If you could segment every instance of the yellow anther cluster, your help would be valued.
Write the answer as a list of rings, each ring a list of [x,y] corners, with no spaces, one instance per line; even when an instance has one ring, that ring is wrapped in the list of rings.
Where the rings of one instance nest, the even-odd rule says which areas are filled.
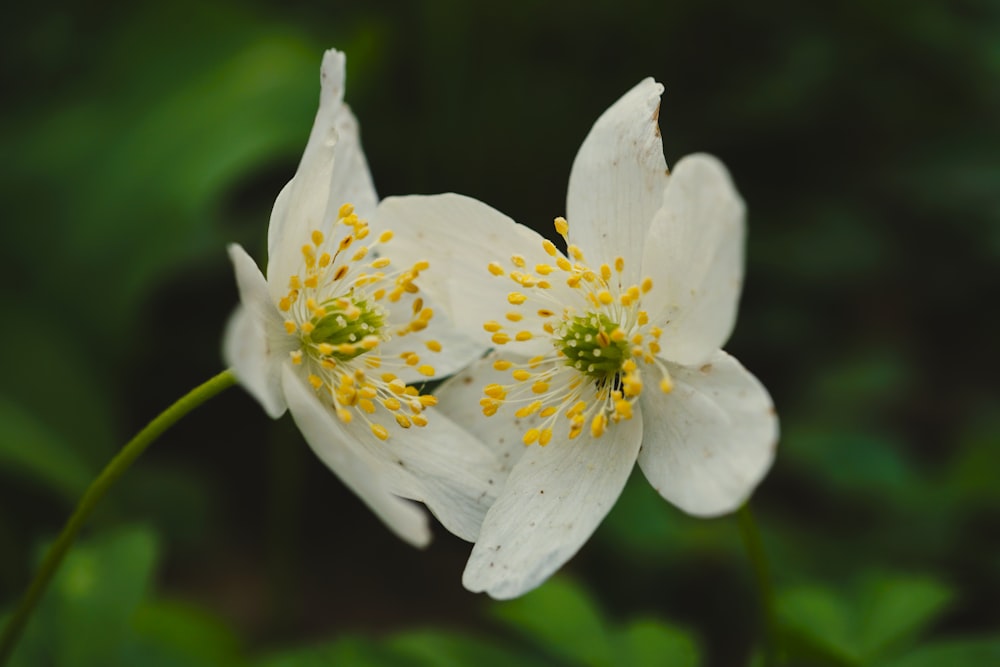
[[[390,371],[397,368],[409,368],[426,377],[437,375],[434,366],[413,350],[387,360],[380,353],[381,345],[390,338],[388,304],[405,312],[404,299],[411,299],[409,321],[390,334],[400,336],[426,329],[434,311],[424,305],[415,281],[430,264],[423,260],[406,269],[393,268],[389,256],[375,249],[392,241],[392,230],[381,231],[369,247],[355,243],[370,236],[368,223],[357,215],[352,204],[343,204],[330,231],[313,230],[301,250],[301,269],[288,279],[288,291],[276,304],[286,317],[283,324],[286,334],[296,339],[297,347],[289,353],[292,364],[303,368],[304,378],[345,425],[360,417],[375,437],[383,441],[390,437],[389,423],[401,428],[422,427],[428,423],[425,410],[436,402],[432,396],[425,396]],[[442,352],[442,344],[434,339],[424,343],[430,355]],[[348,228],[342,236],[336,230]]]
[[[491,320],[482,324],[496,346],[529,342],[545,336],[551,343],[551,350],[524,363],[501,357],[492,362],[496,371],[510,374],[510,382],[496,382],[485,385],[480,403],[484,415],[491,416],[506,404],[516,405],[515,417],[540,421],[525,430],[523,443],[547,445],[562,427],[572,440],[586,431],[597,439],[618,422],[633,418],[635,402],[643,392],[643,372],[657,372],[660,391],[669,392],[674,386],[664,362],[659,359],[661,328],[649,325],[649,314],[641,308],[642,298],[653,289],[653,280],[647,276],[637,284],[626,284],[623,279],[625,260],[621,256],[592,270],[585,262],[584,250],[569,242],[569,224],[564,217],[555,219],[555,229],[568,245],[564,256],[550,240],[542,240],[542,250],[552,260],[534,265],[534,272],[529,271],[527,258],[517,253],[511,256],[508,264],[493,260],[485,267],[492,276],[511,278],[521,289],[507,293],[507,302],[516,308],[505,314],[503,321]],[[559,271],[574,297],[555,307],[552,286],[545,278]]]

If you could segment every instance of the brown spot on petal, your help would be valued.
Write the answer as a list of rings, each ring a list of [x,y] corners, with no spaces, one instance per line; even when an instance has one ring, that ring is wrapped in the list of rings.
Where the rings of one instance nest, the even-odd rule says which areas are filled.
[[[658,123],[658,119],[660,111],[660,104],[658,104],[653,114],[652,119],[654,123],[654,131],[657,138],[661,137],[661,132]]]
[[[698,369],[703,373],[707,374],[712,371],[713,367],[711,363],[707,363],[703,365]]]

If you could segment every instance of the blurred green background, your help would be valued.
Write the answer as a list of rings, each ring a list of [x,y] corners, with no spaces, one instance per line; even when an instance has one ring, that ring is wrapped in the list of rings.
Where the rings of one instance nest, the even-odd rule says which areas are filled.
[[[376,185],[382,195],[455,191],[474,196],[545,232],[563,208],[570,163],[589,128],[603,110],[645,75],[665,83],[660,122],[669,165],[688,152],[708,151],[724,159],[749,206],[747,288],[730,350],[770,388],[783,423],[778,460],[754,499],[778,591],[782,638],[792,665],[1000,665],[1000,392],[995,348],[1000,337],[1000,4],[992,0],[793,2],[460,2],[272,3],[86,3],[79,1],[10,6],[3,24],[0,196],[5,211],[0,238],[0,300],[0,609],[9,608],[30,577],[41,546],[56,533],[88,482],[129,436],[174,399],[221,368],[219,336],[237,297],[224,244],[237,240],[261,258],[272,199],[293,173],[315,113],[321,52],[332,45],[348,52],[348,100],[358,116]],[[707,665],[743,665],[759,648],[761,622],[735,519],[694,520],[667,505],[637,476],[595,536],[555,581],[517,602],[498,604],[462,590],[460,575],[469,547],[440,529],[430,549],[416,552],[392,537],[313,456],[289,421],[271,422],[245,393],[234,389],[188,418],[153,447],[109,496],[35,617],[15,665]]]

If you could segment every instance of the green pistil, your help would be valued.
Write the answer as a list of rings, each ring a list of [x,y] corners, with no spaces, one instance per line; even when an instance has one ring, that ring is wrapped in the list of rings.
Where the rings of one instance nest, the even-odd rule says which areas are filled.
[[[566,321],[562,326],[556,346],[566,356],[566,363],[583,373],[598,380],[606,380],[618,374],[624,361],[628,358],[627,342],[623,340],[613,341],[611,335],[619,326],[603,314],[588,313],[582,316],[576,316]]]
[[[376,303],[365,300],[354,301],[353,305],[361,311],[353,321],[346,316],[346,309],[337,304],[338,299],[332,299],[322,304],[326,314],[312,317],[311,321],[315,328],[308,337],[314,344],[327,343],[338,349],[331,356],[341,361],[348,361],[368,351],[358,344],[367,336],[380,336],[385,322],[385,313]],[[356,345],[354,351],[346,353],[340,350],[342,344]]]

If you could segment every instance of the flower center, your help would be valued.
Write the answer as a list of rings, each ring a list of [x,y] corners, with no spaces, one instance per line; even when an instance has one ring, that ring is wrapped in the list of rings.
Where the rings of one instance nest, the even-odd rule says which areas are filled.
[[[329,356],[339,361],[347,361],[367,352],[364,346],[354,344],[371,336],[378,338],[384,327],[386,315],[384,310],[376,302],[354,298],[331,299],[317,308],[322,314],[313,315],[309,321],[313,329],[308,335],[309,349],[317,349],[321,346],[332,346],[333,350]]]
[[[646,277],[637,285],[623,285],[624,258],[617,257],[613,267],[603,263],[596,271],[585,264],[582,250],[567,241],[568,223],[562,218],[555,219],[556,230],[567,242],[568,256],[561,254],[548,239],[541,246],[555,264],[541,263],[529,272],[525,258],[517,254],[510,258],[511,270],[495,260],[488,265],[489,272],[497,277],[507,276],[522,288],[508,294],[508,301],[514,308],[505,315],[506,323],[490,321],[483,324],[497,346],[517,346],[544,336],[551,342],[551,350],[521,363],[502,354],[493,364],[497,371],[510,371],[513,382],[487,384],[480,403],[486,416],[492,416],[506,403],[521,405],[514,414],[519,418],[541,417],[540,424],[524,432],[523,443],[548,445],[563,419],[568,420],[568,438],[577,438],[588,426],[593,437],[601,437],[610,426],[633,416],[633,405],[643,390],[642,371],[658,372],[660,391],[671,392],[673,385],[665,364],[659,359],[661,328],[650,325],[648,313],[642,309],[642,297],[653,289],[652,279]],[[565,275],[565,284],[571,289],[568,298],[556,298],[549,276],[558,272]]]
[[[352,228],[334,244],[319,230],[312,231],[309,243],[302,246],[303,267],[288,279],[289,292],[279,300],[278,307],[287,317],[284,324],[286,334],[293,339],[292,363],[301,368],[320,399],[331,407],[342,422],[349,423],[356,417],[362,419],[379,439],[385,440],[390,436],[379,415],[389,414],[401,428],[427,425],[424,409],[435,404],[437,400],[404,383],[393,371],[410,366],[423,376],[432,377],[436,371],[414,351],[403,352],[398,358],[386,358],[381,353],[382,346],[392,335],[403,336],[425,329],[433,316],[432,309],[424,307],[414,280],[430,265],[423,260],[406,269],[392,268],[390,257],[375,248],[388,244],[394,236],[390,230],[383,231],[369,246],[355,244],[369,237],[368,223],[357,216],[351,204],[341,206],[336,224]],[[413,314],[408,322],[394,332],[389,331],[389,307],[407,309]],[[441,343],[430,339],[423,344],[432,355],[442,350]]]
[[[599,382],[606,382],[621,372],[623,361],[629,357],[628,345],[624,335],[611,336],[621,331],[618,324],[614,322],[604,313],[589,313],[581,316],[571,316],[563,320],[553,341],[557,349],[566,359],[566,363]]]

